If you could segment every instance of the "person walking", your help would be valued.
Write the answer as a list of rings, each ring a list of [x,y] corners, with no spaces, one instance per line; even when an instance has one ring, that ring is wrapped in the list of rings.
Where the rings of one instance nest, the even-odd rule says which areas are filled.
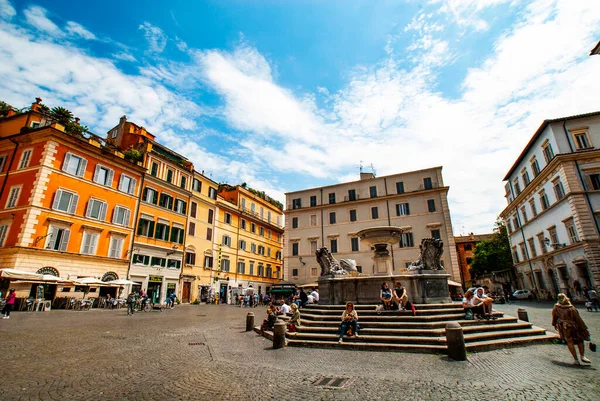
[[[570,300],[563,292],[558,295],[558,300],[552,311],[552,325],[558,332],[560,336],[567,344],[569,350],[574,359],[574,365],[581,365],[581,362],[586,363],[592,363],[584,354],[585,349],[584,341],[589,341],[590,337],[588,329],[579,314],[576,308],[572,305]],[[576,344],[580,355],[580,361],[577,356],[575,346]]]
[[[593,289],[589,289],[587,292],[587,296],[589,300],[591,303],[591,307],[592,307],[594,308],[595,312],[598,312],[598,307],[600,306],[597,292]],[[590,312],[591,310],[592,309],[590,307]]]
[[[127,298],[126,302],[127,306],[127,315],[133,315],[134,313],[134,306],[137,300],[136,299],[136,295],[134,291],[131,291]]]
[[[16,296],[15,289],[11,288],[5,300],[5,305],[2,311],[3,314],[2,319],[9,319],[10,317],[10,313],[12,310],[14,306],[16,300]]]

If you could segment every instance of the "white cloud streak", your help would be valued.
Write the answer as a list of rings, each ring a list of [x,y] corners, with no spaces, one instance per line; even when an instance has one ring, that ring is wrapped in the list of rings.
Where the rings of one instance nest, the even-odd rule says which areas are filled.
[[[139,29],[143,31],[146,39],[148,43],[148,48],[151,53],[162,53],[166,47],[167,41],[167,37],[164,32],[160,28],[153,25],[148,22],[145,22],[139,26]]]
[[[47,10],[41,7],[37,6],[32,6],[23,11],[27,22],[39,30],[44,32],[52,36],[56,37],[60,37],[64,36],[64,32],[53,22],[48,18],[47,14]]]
[[[7,20],[11,20],[16,14],[16,10],[15,9],[12,5],[10,1],[6,0],[0,0],[0,18]]]
[[[87,40],[95,40],[96,36],[81,25],[77,23],[72,21],[68,21],[65,27],[66,31],[70,34],[74,36],[77,36]]]

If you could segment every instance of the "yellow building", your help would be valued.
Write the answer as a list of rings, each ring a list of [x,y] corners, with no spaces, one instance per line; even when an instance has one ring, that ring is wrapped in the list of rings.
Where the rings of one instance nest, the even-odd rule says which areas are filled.
[[[282,223],[282,205],[264,194],[241,186],[222,185],[216,202],[215,243],[216,260],[213,281],[221,303],[232,303],[236,296],[245,294],[248,288],[261,295],[267,292],[271,285],[283,280],[282,257],[283,230]]]
[[[216,203],[218,184],[194,170],[191,188],[191,197],[188,215],[187,232],[185,246],[185,258],[182,276],[182,290],[181,299],[183,303],[195,301],[207,302],[210,298],[212,283],[212,269],[214,265],[213,243]]]

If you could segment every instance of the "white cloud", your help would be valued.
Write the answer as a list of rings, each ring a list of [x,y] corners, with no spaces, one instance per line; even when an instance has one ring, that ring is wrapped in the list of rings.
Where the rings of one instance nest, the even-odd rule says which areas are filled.
[[[39,30],[49,34],[55,37],[60,37],[64,36],[64,32],[53,22],[47,17],[47,10],[41,7],[37,6],[31,6],[24,11],[27,22]]]
[[[482,18],[480,14],[487,9],[492,8],[501,4],[508,3],[514,4],[520,2],[517,0],[429,0],[429,4],[439,5],[438,13],[447,15],[453,22],[460,26],[473,28],[476,31],[485,31],[489,29],[489,23]]]
[[[84,39],[89,40],[95,40],[96,36],[81,25],[77,23],[72,21],[68,21],[65,28],[67,32],[74,36],[78,36]]]
[[[160,28],[153,25],[148,22],[145,22],[139,26],[139,29],[144,31],[144,35],[148,43],[148,47],[150,52],[155,53],[162,53],[167,43],[167,37],[165,33]]]
[[[118,53],[114,53],[112,56],[117,59],[119,60],[126,61],[134,62],[138,60],[131,54],[127,52],[120,52]]]
[[[7,20],[9,20],[16,15],[16,11],[9,0],[0,0],[0,18]]]

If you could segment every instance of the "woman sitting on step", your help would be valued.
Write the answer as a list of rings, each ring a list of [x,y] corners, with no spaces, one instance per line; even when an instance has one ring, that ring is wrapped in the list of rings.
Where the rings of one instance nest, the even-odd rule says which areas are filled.
[[[287,323],[288,329],[289,332],[293,333],[297,332],[297,328],[301,326],[300,319],[300,312],[299,312],[297,304],[293,303],[292,303],[291,307],[292,315],[290,319],[289,319]]]
[[[383,310],[391,310],[392,298],[392,291],[389,287],[388,283],[384,282],[381,287],[380,294],[380,298],[382,302],[383,308]]]
[[[347,302],[346,307],[342,315],[342,320],[340,328],[339,343],[342,343],[344,334],[351,335],[358,337],[359,326],[357,322],[358,320],[358,315],[356,311],[352,302]]]
[[[398,310],[402,310],[402,311],[406,310],[406,305],[408,301],[407,293],[405,288],[404,288],[400,282],[396,282],[395,285],[393,297],[393,300]]]
[[[267,306],[267,319],[264,320],[261,325],[259,333],[261,335],[263,335],[265,331],[273,331],[275,322],[277,321],[277,316],[273,307],[269,306],[268,308]]]
[[[462,303],[465,313],[470,310],[473,315],[473,317],[478,319],[482,319],[484,314],[484,310],[482,305],[476,305],[475,300],[474,291],[470,290],[466,292]]]

